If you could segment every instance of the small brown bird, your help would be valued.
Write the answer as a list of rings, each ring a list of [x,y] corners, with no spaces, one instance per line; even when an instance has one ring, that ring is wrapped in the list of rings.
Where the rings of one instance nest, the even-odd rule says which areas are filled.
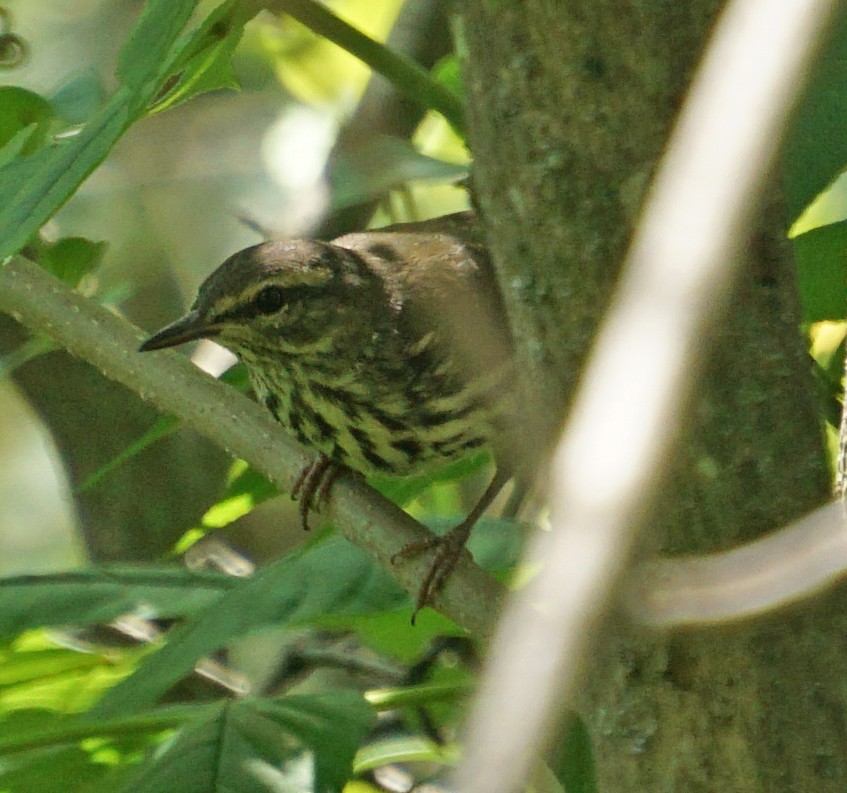
[[[154,350],[211,337],[234,352],[244,363],[257,397],[298,441],[320,453],[320,458],[302,474],[291,497],[300,496],[304,527],[310,510],[325,496],[340,465],[366,474],[406,475],[428,471],[489,444],[495,452],[498,472],[467,518],[443,537],[403,549],[395,559],[435,548],[435,556],[419,591],[418,609],[428,602],[452,571],[475,522],[512,475],[506,436],[514,404],[512,343],[490,261],[472,213],[461,213],[423,222],[397,225],[380,230],[345,235],[331,242],[296,240],[261,243],[229,257],[201,286],[191,312],[147,339],[140,350]]]

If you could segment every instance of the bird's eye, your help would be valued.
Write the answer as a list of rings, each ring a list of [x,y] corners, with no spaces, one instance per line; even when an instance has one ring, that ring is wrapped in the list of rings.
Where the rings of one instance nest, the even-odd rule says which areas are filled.
[[[264,288],[255,296],[254,301],[257,308],[262,314],[271,314],[276,312],[285,304],[285,299],[282,288],[275,286],[269,286]]]

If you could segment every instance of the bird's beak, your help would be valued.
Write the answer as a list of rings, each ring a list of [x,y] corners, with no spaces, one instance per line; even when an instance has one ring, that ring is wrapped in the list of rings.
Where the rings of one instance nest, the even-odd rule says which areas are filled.
[[[209,338],[218,334],[219,329],[200,316],[199,312],[193,310],[181,318],[163,328],[145,341],[139,348],[141,352],[161,349],[176,346],[186,342],[202,338]]]

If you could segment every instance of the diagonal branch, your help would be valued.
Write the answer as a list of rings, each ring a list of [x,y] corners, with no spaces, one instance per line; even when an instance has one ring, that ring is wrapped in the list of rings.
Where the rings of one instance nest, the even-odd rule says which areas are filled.
[[[259,404],[196,369],[185,356],[172,352],[147,357],[137,353],[138,344],[146,337],[141,331],[96,303],[76,293],[35,264],[19,256],[0,269],[0,310],[34,330],[48,335],[68,351],[98,368],[104,375],[128,387],[164,411],[174,415],[230,453],[245,460],[287,492],[311,459],[307,451],[293,442]],[[405,590],[415,595],[429,562],[426,556],[393,567],[389,559],[405,545],[421,541],[432,535],[406,513],[350,474],[341,475],[328,498],[328,513],[343,534],[387,568]],[[433,599],[437,608],[475,636],[487,636],[504,590],[465,555],[442,592]]]

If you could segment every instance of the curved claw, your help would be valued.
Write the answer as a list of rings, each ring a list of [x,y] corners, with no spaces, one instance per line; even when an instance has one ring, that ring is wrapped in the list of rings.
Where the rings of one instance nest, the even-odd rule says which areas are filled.
[[[399,559],[416,557],[425,551],[437,549],[422,582],[416,601],[416,606],[411,619],[413,626],[419,611],[431,602],[436,593],[441,589],[456,566],[469,536],[476,522],[510,477],[508,470],[498,469],[485,491],[466,519],[443,536],[433,536],[423,541],[406,545],[391,557],[391,563],[395,565]]]
[[[399,559],[413,558],[429,550],[435,549],[435,553],[421,584],[411,620],[413,626],[420,610],[429,605],[436,594],[442,588],[459,561],[475,521],[466,520],[442,536],[434,536],[423,541],[406,545],[391,557],[391,563],[395,565]]]
[[[308,518],[310,513],[321,508],[325,502],[331,489],[341,470],[341,466],[322,453],[317,459],[305,467],[295,482],[291,492],[291,499],[296,501],[299,497],[299,513],[301,517],[301,524],[304,530],[309,530]]]

